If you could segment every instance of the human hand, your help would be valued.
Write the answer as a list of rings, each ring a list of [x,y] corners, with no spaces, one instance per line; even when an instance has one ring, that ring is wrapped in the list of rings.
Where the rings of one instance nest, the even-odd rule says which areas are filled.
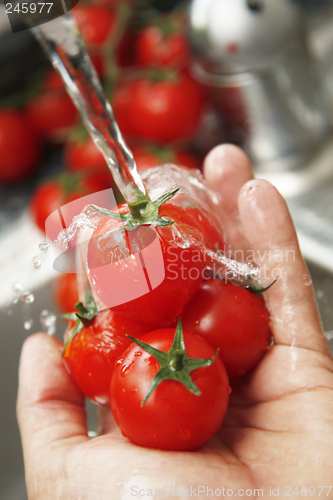
[[[241,151],[231,146],[221,146],[212,151],[205,162],[205,175],[209,185],[220,191],[223,200],[221,211],[228,240],[232,247],[246,251],[250,248],[260,259],[260,264],[270,272],[279,267],[279,280],[264,296],[271,315],[274,344],[255,370],[248,377],[233,383],[229,409],[221,429],[208,444],[195,452],[168,452],[137,447],[124,438],[112,420],[110,410],[103,409],[99,437],[90,440],[87,433],[84,397],[71,380],[62,363],[60,342],[42,333],[29,337],[23,347],[20,365],[20,376],[17,412],[22,439],[29,499],[90,499],[130,500],[143,490],[147,496],[156,489],[176,494],[180,492],[200,498],[207,498],[207,490],[198,492],[199,485],[221,491],[221,496],[227,496],[227,490],[233,490],[233,496],[241,496],[247,490],[262,489],[264,498],[270,497],[270,488],[280,487],[280,494],[285,495],[284,487],[331,485],[333,465],[333,363],[322,329],[316,306],[312,287],[308,285],[308,272],[299,251],[296,235],[285,202],[273,187],[265,181],[253,180],[249,162]],[[320,495],[326,497],[328,487]],[[333,499],[333,488],[328,494]]]

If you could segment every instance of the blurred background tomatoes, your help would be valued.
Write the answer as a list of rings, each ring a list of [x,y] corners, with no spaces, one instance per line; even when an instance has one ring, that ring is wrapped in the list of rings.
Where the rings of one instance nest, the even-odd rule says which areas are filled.
[[[110,101],[121,129],[133,151],[140,171],[171,161],[187,168],[200,168],[203,157],[212,144],[206,144],[198,139],[207,128],[208,105],[203,87],[191,77],[191,58],[186,33],[185,12],[189,2],[145,0],[96,0],[92,2],[79,3],[71,10],[81,32],[92,62]],[[46,217],[63,203],[93,189],[106,189],[114,186],[104,158],[87,133],[58,73],[51,67],[45,56],[28,31],[22,31],[7,39],[13,44],[11,64],[1,59],[1,37],[0,42],[0,65],[5,71],[0,87],[0,208],[5,214],[4,223],[29,206],[31,215],[38,228],[43,231]]]

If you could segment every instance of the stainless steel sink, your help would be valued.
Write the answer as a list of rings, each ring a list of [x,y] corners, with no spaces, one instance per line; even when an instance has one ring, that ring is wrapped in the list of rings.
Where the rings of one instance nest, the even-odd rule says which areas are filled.
[[[22,452],[15,412],[18,377],[17,372],[21,347],[24,340],[29,334],[23,327],[22,305],[18,304],[13,307],[12,314],[8,314],[8,310],[0,309],[0,378],[1,382],[0,393],[1,404],[0,409],[0,500],[27,500],[25,485]],[[52,298],[51,281],[38,290],[34,291],[35,297],[31,317],[34,321],[33,331],[40,329],[39,318],[40,312],[44,309],[56,311]],[[97,423],[95,406],[88,402],[87,406],[88,418],[88,425],[90,429],[95,429]],[[59,319],[58,322],[58,337],[62,335],[64,330]]]
[[[1,326],[0,339],[0,378],[1,382],[0,391],[1,406],[0,411],[0,500],[27,500],[25,486],[22,453],[15,413],[17,386],[17,370],[22,343],[29,333],[23,327],[23,319],[19,303],[14,308],[12,314],[8,314],[6,310],[0,310],[0,322]],[[333,275],[315,265],[310,264],[309,268],[313,281],[325,331],[333,331]],[[35,292],[35,299],[31,316],[34,320],[34,330],[39,328],[39,314],[42,309],[55,310],[52,298],[51,284],[50,282]],[[87,405],[89,429],[94,430],[97,424],[96,407],[89,403]],[[58,335],[61,336],[63,328],[58,321]]]

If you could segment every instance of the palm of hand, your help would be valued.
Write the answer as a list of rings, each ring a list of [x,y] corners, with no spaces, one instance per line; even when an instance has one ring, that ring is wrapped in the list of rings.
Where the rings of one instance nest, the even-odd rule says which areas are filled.
[[[94,440],[73,446],[70,454],[72,467],[78,472],[78,462],[80,465],[81,484],[85,483],[84,492],[89,491],[95,480],[107,467],[114,486],[113,498],[130,498],[141,489],[145,491],[166,488],[166,492],[189,489],[198,493],[199,486],[215,490],[230,489],[235,493],[240,489],[246,490],[263,489],[264,497],[268,497],[270,488],[285,487],[329,485],[333,461],[331,454],[333,443],[333,423],[324,417],[333,413],[333,385],[332,362],[329,356],[305,349],[286,346],[273,346],[269,353],[251,376],[246,380],[235,384],[226,419],[219,433],[203,448],[193,453],[164,452],[139,448],[126,440],[115,426],[111,426],[108,433]],[[100,485],[102,495],[110,491],[110,485],[103,480]],[[295,364],[295,371],[290,372],[291,363]],[[85,458],[84,464],[80,459],[83,454]]]

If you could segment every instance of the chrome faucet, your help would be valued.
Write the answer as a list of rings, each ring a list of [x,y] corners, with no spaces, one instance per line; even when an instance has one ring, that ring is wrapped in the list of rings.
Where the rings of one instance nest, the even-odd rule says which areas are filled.
[[[296,0],[192,0],[189,11],[189,35],[196,62],[193,68],[194,75],[207,87],[210,100],[225,123],[226,140],[241,145],[250,156],[257,173],[298,171],[310,157],[321,150],[331,133],[330,113],[327,94],[323,86],[319,69],[309,49],[307,29],[303,9]]]

